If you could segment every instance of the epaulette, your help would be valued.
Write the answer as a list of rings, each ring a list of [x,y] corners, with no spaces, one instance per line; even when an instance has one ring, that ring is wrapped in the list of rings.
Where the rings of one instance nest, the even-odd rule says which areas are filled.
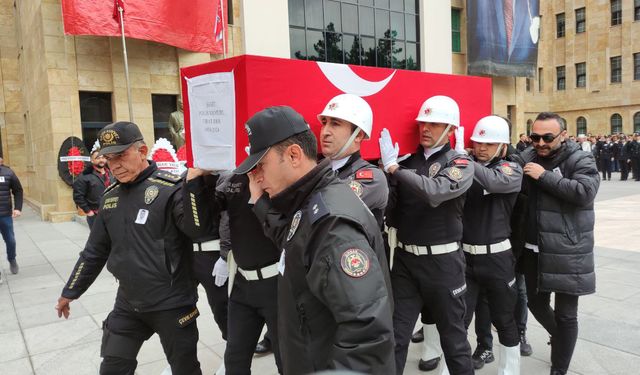
[[[462,168],[466,168],[471,162],[471,161],[468,156],[461,154],[450,160],[448,164],[451,166],[453,166]]]
[[[108,194],[110,192],[120,186],[120,183],[116,181],[116,182],[113,183],[106,188],[103,194],[104,195]]]
[[[182,180],[183,179],[179,176],[165,171],[157,171],[152,175],[154,176],[148,179],[153,182],[159,182],[156,180],[160,180],[165,182],[164,184],[165,186],[168,182],[170,187],[176,184]]]
[[[316,192],[310,199],[309,204],[307,209],[309,213],[310,223],[312,225],[320,219],[330,214],[330,212],[322,196],[321,192]]]

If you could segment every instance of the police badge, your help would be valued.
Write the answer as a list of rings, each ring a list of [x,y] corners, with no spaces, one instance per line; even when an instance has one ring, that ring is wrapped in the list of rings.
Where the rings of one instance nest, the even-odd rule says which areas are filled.
[[[354,180],[352,180],[349,184],[349,186],[355,194],[360,198],[363,192],[363,188],[362,185],[358,182]]]
[[[429,177],[432,178],[437,175],[441,168],[441,164],[437,162],[436,162],[430,166],[429,169]]]
[[[157,197],[159,193],[159,190],[157,186],[153,185],[148,187],[145,191],[144,196],[144,200],[147,205],[151,204]]]
[[[349,276],[355,278],[359,278],[367,274],[370,267],[370,262],[368,257],[364,251],[358,248],[350,248],[342,254],[340,263],[342,268],[343,272]]]
[[[302,212],[303,211],[299,210],[294,214],[286,240],[289,241],[294,236],[297,229],[300,223],[302,215]]]

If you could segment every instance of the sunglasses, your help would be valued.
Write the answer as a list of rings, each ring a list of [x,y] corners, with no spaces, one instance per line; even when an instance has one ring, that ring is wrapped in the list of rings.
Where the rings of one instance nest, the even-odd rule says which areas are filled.
[[[553,133],[548,133],[541,135],[534,133],[533,133],[529,136],[532,141],[538,143],[541,139],[546,143],[550,143],[554,141],[562,132],[559,133],[555,135],[551,134]]]

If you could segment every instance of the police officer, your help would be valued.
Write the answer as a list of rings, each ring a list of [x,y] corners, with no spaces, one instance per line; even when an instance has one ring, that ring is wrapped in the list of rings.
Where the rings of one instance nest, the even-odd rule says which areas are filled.
[[[277,305],[277,264],[281,254],[271,240],[265,236],[261,224],[252,210],[253,205],[250,201],[249,180],[246,174],[239,175],[230,173],[223,174],[219,178],[209,175],[202,178],[195,178],[205,173],[201,170],[190,168],[188,177],[190,181],[189,189],[201,189],[217,180],[215,199],[209,199],[207,210],[224,210],[228,216],[228,231],[221,230],[222,241],[229,242],[228,251],[224,251],[222,257],[214,267],[216,278],[227,270],[227,264],[231,269],[229,273],[232,277],[230,289],[227,345],[224,358],[226,375],[250,374],[253,353],[265,322],[267,325],[277,367],[282,373],[278,348]],[[211,225],[200,220],[200,225]]]
[[[97,136],[102,147],[100,152],[107,158],[109,166],[118,182],[106,190],[100,204],[100,211],[86,244],[63,290],[56,307],[59,315],[68,318],[70,302],[80,297],[93,282],[106,264],[108,269],[120,281],[114,307],[103,324],[100,374],[133,374],[137,365],[136,356],[143,342],[153,334],[158,333],[173,374],[201,374],[197,353],[198,333],[195,320],[199,313],[195,305],[197,296],[190,272],[191,242],[186,233],[193,237],[203,236],[198,227],[189,225],[183,221],[183,191],[180,177],[157,169],[156,164],[147,160],[148,148],[137,125],[127,122],[116,122],[105,127]],[[201,197],[194,193],[190,198],[197,202]],[[199,212],[200,217],[206,218],[208,212]]]
[[[250,173],[251,198],[255,203],[254,210],[259,221],[264,223],[265,232],[282,251],[279,266],[278,313],[284,374],[302,374],[328,369],[345,369],[374,374],[394,374],[392,319],[392,304],[389,279],[380,230],[373,215],[345,184],[335,177],[329,159],[317,164],[317,141],[302,116],[289,107],[269,107],[255,114],[247,123],[251,148],[249,157],[236,169],[236,173]]]
[[[512,252],[509,238],[511,234],[510,226],[511,214],[519,192],[522,180],[522,169],[518,164],[504,160],[509,142],[509,124],[500,116],[488,116],[479,120],[472,134],[474,162],[474,182],[468,191],[463,216],[463,240],[462,246],[466,260],[466,279],[467,283],[465,324],[468,329],[471,322],[481,290],[486,293],[492,322],[497,329],[500,342],[499,374],[508,375],[520,373],[520,339],[514,317],[517,295],[515,272],[515,258]]]
[[[611,175],[613,167],[614,155],[614,143],[611,142],[611,138],[607,136],[602,143],[599,148],[599,157],[601,164],[601,169],[603,177],[603,180],[611,180]]]
[[[464,294],[466,290],[464,258],[458,242],[462,239],[462,215],[466,191],[473,183],[474,167],[468,156],[459,154],[450,148],[449,139],[459,125],[459,111],[457,103],[451,98],[444,96],[434,96],[424,101],[416,119],[419,123],[420,145],[417,151],[399,165],[397,161],[399,150],[398,144],[393,144],[388,130],[384,129],[379,142],[384,169],[391,175],[389,203],[389,209],[397,226],[397,245],[392,272],[394,300],[394,327],[396,342],[396,373],[401,374],[404,368],[411,334],[419,313],[424,308],[425,315],[436,324],[448,369],[455,374],[473,374],[471,355],[464,323],[465,307]]]
[[[387,204],[388,192],[388,185],[385,175],[380,169],[361,158],[360,149],[363,141],[370,139],[372,129],[373,113],[368,103],[360,97],[352,94],[341,94],[331,99],[327,104],[322,112],[317,116],[322,126],[320,133],[320,143],[323,156],[331,160],[332,169],[337,172],[338,178],[347,184],[362,200],[375,216],[382,228],[384,212]]]

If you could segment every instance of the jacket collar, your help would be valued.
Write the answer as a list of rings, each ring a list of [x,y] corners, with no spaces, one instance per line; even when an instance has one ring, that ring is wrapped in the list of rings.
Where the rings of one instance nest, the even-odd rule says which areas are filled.
[[[435,160],[443,154],[451,150],[451,148],[449,143],[445,143],[440,150],[431,155],[430,155],[429,159],[431,160]],[[418,148],[417,153],[419,158],[423,161],[428,161],[425,157],[425,151],[424,147],[420,145]]]
[[[296,211],[300,209],[300,207],[313,191],[328,184],[332,180],[335,175],[331,167],[330,159],[326,158],[320,162],[317,166],[297,181],[271,199],[273,207],[278,211],[288,217]]]
[[[345,170],[351,167],[355,161],[359,160],[361,157],[360,151],[356,151],[356,152],[350,155],[345,165],[336,170],[337,173],[340,173]]]

